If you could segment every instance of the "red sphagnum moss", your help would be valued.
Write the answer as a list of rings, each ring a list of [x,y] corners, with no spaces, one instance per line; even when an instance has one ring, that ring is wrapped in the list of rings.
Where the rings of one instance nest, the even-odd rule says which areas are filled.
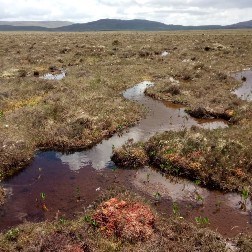
[[[152,212],[149,207],[137,202],[128,202],[115,198],[111,198],[111,199],[101,204],[98,208],[93,217],[96,221],[101,231],[105,233],[108,236],[115,235],[118,237],[126,239],[132,241],[145,240],[149,238],[153,235],[154,231],[155,216]]]

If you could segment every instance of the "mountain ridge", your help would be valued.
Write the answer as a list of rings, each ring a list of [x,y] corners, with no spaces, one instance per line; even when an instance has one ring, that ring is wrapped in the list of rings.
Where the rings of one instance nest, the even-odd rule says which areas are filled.
[[[46,31],[69,32],[74,32],[97,31],[160,31],[183,30],[199,30],[222,29],[248,29],[252,28],[252,20],[246,21],[224,26],[218,25],[212,25],[190,26],[177,25],[169,24],[165,24],[161,22],[139,19],[126,20],[116,19],[100,19],[100,20],[84,23],[73,23],[66,25],[52,28],[43,26],[27,25],[21,25],[29,21],[20,22],[20,25],[17,26],[11,25],[2,25],[0,20],[0,31]],[[40,21],[45,23],[56,22],[61,22],[63,23],[68,21]],[[39,21],[34,21],[34,23],[38,22],[39,25]]]

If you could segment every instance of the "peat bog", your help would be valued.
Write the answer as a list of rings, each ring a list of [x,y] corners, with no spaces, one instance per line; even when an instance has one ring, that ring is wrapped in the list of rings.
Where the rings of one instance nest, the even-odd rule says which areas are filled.
[[[234,75],[230,73],[243,71],[252,65],[251,31],[164,32],[156,33],[127,32],[85,33],[1,33],[0,70],[0,170],[1,184],[6,191],[5,202],[1,207],[0,228],[5,231],[0,235],[2,249],[7,251],[32,250],[39,238],[41,250],[55,246],[51,241],[59,239],[63,248],[54,248],[66,251],[68,246],[85,251],[87,247],[92,251],[121,250],[126,251],[131,249],[153,251],[154,246],[146,241],[130,241],[119,236],[115,239],[110,237],[104,238],[102,231],[95,243],[92,227],[102,229],[85,217],[84,223],[80,216],[89,215],[98,207],[96,200],[102,201],[118,195],[125,201],[140,201],[146,204],[146,200],[156,214],[156,228],[152,236],[153,241],[162,242],[164,251],[173,247],[185,237],[186,241],[180,251],[199,246],[202,252],[214,247],[216,251],[232,250],[249,251],[251,244],[251,223],[250,204],[252,175],[251,170],[251,103],[245,99],[240,99],[237,88],[250,80],[249,72]],[[194,188],[181,198],[173,198],[171,191],[183,191],[186,187]],[[145,165],[152,166],[155,170],[134,170]],[[128,169],[116,169],[110,158],[111,154],[113,162]],[[181,180],[177,177],[193,180],[193,184]],[[126,192],[119,193],[121,186],[126,187]],[[160,172],[169,179],[158,177]],[[161,247],[155,246],[156,251],[162,251]],[[199,237],[205,242],[197,244]],[[38,234],[42,227],[44,235]],[[82,238],[73,238],[72,233]],[[0,203],[4,196],[0,192]],[[29,221],[21,226],[16,225]]]

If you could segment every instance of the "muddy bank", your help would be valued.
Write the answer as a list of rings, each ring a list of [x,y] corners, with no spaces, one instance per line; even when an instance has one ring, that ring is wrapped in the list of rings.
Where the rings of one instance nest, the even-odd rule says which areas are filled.
[[[218,118],[221,119],[228,121],[232,118],[234,111],[232,110],[228,110],[220,113],[212,111],[209,111],[204,108],[200,107],[192,109],[188,108],[185,111],[191,116],[195,118],[204,119]]]

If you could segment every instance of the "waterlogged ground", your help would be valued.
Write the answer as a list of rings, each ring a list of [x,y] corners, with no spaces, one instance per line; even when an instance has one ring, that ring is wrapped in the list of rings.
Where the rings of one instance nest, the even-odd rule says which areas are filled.
[[[238,87],[244,84],[240,89],[249,90],[246,86],[250,81],[250,72],[243,72],[234,76],[229,73],[241,71],[251,66],[252,58],[251,31],[210,31],[206,32],[140,33],[80,33],[76,34],[18,33],[2,33],[0,43],[0,81],[0,170],[1,184],[7,191],[7,199],[0,212],[0,226],[2,230],[27,221],[38,221],[71,218],[75,222],[75,217],[112,186],[116,188],[123,186],[151,200],[159,211],[169,215],[180,212],[183,217],[200,227],[202,221],[213,230],[230,237],[242,232],[249,234],[251,230],[250,205],[251,182],[250,155],[252,148],[250,141],[251,136],[251,104],[244,97],[249,98],[247,91],[240,93]],[[114,163],[109,159],[112,153],[120,153],[116,160],[121,160],[128,168],[140,164],[151,164],[162,173],[189,178],[195,183],[168,181],[152,170],[114,170]],[[228,248],[242,247],[249,238],[239,238],[239,244],[215,242],[217,237],[205,234],[212,242],[211,247]],[[187,238],[194,239],[197,232],[186,233],[184,223],[174,222],[171,227],[182,229]],[[224,194],[203,189],[195,184],[206,187],[239,193]],[[65,151],[63,152],[39,152],[44,149]],[[93,147],[88,150],[75,152],[75,150]],[[118,148],[127,143],[121,153]],[[149,97],[144,96],[144,91],[148,87],[146,92]],[[155,85],[150,82],[141,82],[150,79]],[[12,177],[20,169],[24,170]]]
[[[187,128],[193,125],[213,129],[228,126],[223,120],[207,120],[198,122],[186,114],[180,106],[169,106],[161,102],[145,96],[144,91],[154,83],[148,82],[143,82],[129,89],[123,93],[124,97],[135,101],[145,106],[150,111],[144,119],[140,120],[138,124],[127,131],[103,141],[88,151],[76,152],[72,154],[64,154],[53,152],[38,153],[31,165],[18,175],[4,184],[9,194],[9,198],[2,210],[0,227],[4,229],[26,221],[33,221],[52,220],[60,215],[71,219],[86,207],[106,189],[117,184],[129,188],[133,187],[135,191],[141,191],[163,204],[162,211],[172,213],[172,204],[178,204],[179,210],[188,219],[194,222],[194,218],[203,215],[211,219],[211,228],[225,235],[232,236],[251,229],[250,216],[250,203],[246,201],[246,208],[242,212],[240,203],[242,199],[240,195],[224,195],[202,189],[197,185],[184,181],[171,182],[150,169],[142,171],[116,170],[113,163],[110,159],[113,149],[121,146],[130,139],[130,141],[147,140],[157,132],[162,132],[166,130],[179,130]]]
[[[113,149],[120,147],[129,140],[134,141],[146,140],[157,132],[162,132],[166,130],[178,130],[190,127],[193,125],[209,128],[220,127],[228,127],[224,121],[210,120],[204,123],[199,123],[184,112],[182,108],[174,106],[169,107],[161,102],[145,96],[144,91],[154,83],[145,81],[125,91],[122,95],[126,98],[137,102],[145,106],[148,110],[147,116],[136,125],[127,131],[103,141],[89,150],[70,154],[64,154],[53,152],[38,153],[30,166],[18,175],[3,184],[9,195],[9,200],[2,210],[0,228],[5,228],[25,220],[31,220],[36,221],[54,217],[58,210],[68,216],[73,216],[78,206],[87,206],[92,203],[92,200],[97,197],[101,188],[103,190],[107,188],[117,180],[117,174],[121,180],[120,184],[126,184],[121,181],[125,180],[128,181],[124,172],[118,171],[114,176],[112,170],[98,173],[94,171],[106,168],[113,168],[114,164],[110,159]],[[46,193],[47,203],[50,207],[50,212],[42,208],[41,193]],[[82,200],[77,200],[78,195]],[[128,172],[132,177],[132,172]],[[105,176],[109,176],[108,180]]]
[[[217,231],[223,235],[228,237],[232,237],[240,233],[252,232],[252,227],[251,204],[250,200],[246,200],[246,209],[242,210],[241,205],[244,200],[240,194],[230,193],[223,194],[217,191],[209,191],[200,187],[194,183],[187,180],[175,179],[177,178],[162,176],[159,172],[147,167],[136,172],[135,177],[133,180],[133,184],[136,188],[144,193],[155,197],[157,205],[161,212],[171,214],[177,210],[177,214],[194,223],[196,217],[208,218],[209,222],[208,226],[213,230]]]
[[[205,109],[199,116],[210,115],[228,118],[232,114],[246,116],[248,108],[244,112],[243,102],[230,92],[240,84],[229,76],[229,72],[242,70],[251,63],[250,54],[250,31],[215,31],[211,32],[177,33],[78,33],[69,34],[59,33],[55,34],[39,33],[1,33],[0,67],[1,89],[0,97],[1,121],[0,145],[1,153],[0,158],[1,162],[0,173],[2,178],[7,177],[28,163],[37,149],[75,149],[89,147],[109,136],[135,123],[143,114],[143,110],[138,106],[123,99],[120,94],[124,90],[146,79],[154,81],[156,85],[153,89],[149,89],[148,94],[168,101],[185,104],[188,109],[197,112],[199,107]],[[68,75],[60,81],[40,78],[49,72],[54,79],[62,68]]]

